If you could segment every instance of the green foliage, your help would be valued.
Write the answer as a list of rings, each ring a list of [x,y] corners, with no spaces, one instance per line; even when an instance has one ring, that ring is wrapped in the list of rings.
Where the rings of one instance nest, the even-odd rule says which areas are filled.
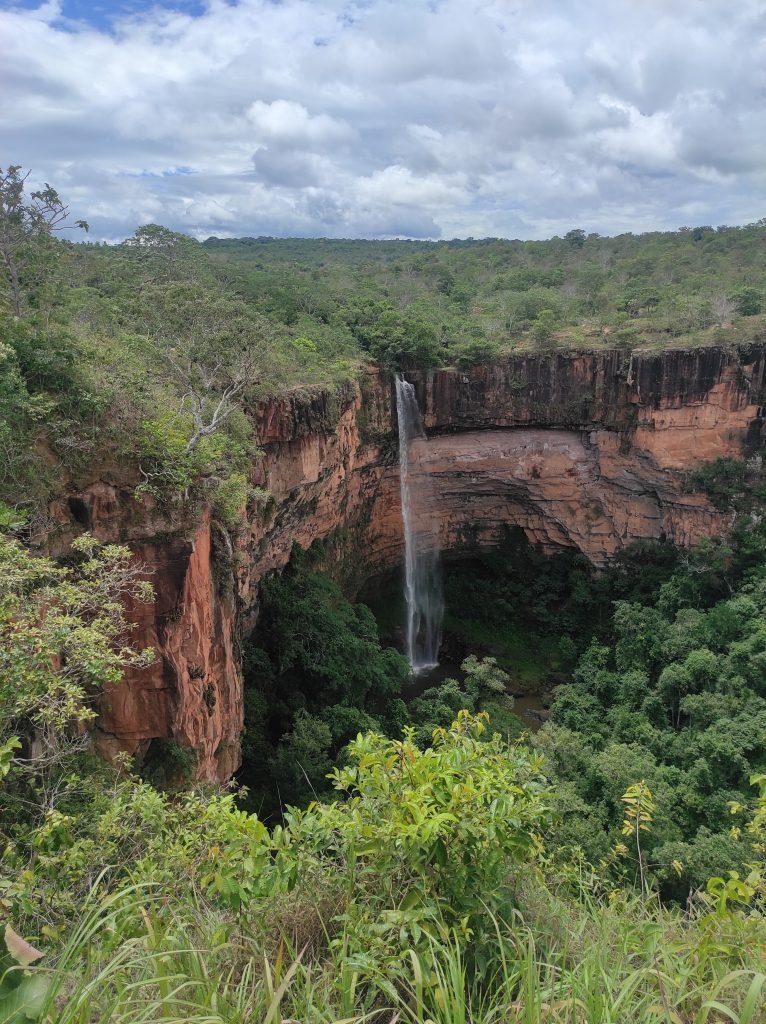
[[[0,781],[6,777],[10,772],[13,761],[13,751],[21,748],[21,744],[18,737],[12,736],[0,745]]]
[[[293,345],[300,351],[306,353],[314,354],[318,352],[318,347],[316,343],[309,338],[304,336],[300,336],[292,340]]]
[[[203,246],[223,268],[236,275],[238,288],[265,311],[294,326],[301,322],[300,334],[313,339],[327,324],[395,368],[434,365],[434,360],[466,366],[483,362],[489,352],[549,343],[551,324],[534,328],[540,336],[536,342],[531,327],[544,309],[555,311],[558,342],[587,348],[605,345],[657,347],[743,341],[760,336],[763,327],[759,308],[766,284],[763,271],[766,231],[762,222],[738,228],[707,229],[696,240],[693,231],[660,232],[604,238],[576,229],[546,242],[494,239],[440,242],[285,239],[209,239]],[[429,340],[424,346],[406,340],[407,331]]]
[[[564,237],[565,239],[572,247],[582,249],[585,243],[586,237],[586,233],[583,229],[577,228],[579,229],[573,229],[567,232]]]
[[[157,484],[170,486],[175,490],[185,491],[189,488],[204,464],[205,451],[188,453],[187,446],[193,432],[191,417],[184,417],[163,411],[158,418],[142,423],[141,452],[142,465],[145,461],[150,472],[138,493],[142,493],[150,488],[157,493]]]
[[[400,312],[387,301],[369,302],[341,307],[337,314],[339,320],[350,332],[363,352],[367,352],[386,367],[393,370],[405,370],[421,367],[426,368],[439,365],[443,360],[442,351],[435,327],[424,318],[413,311]]]
[[[29,963],[22,974],[40,993],[38,1019],[64,1024],[133,1024],[137,1021],[364,1020],[374,1014],[436,1024],[513,1022],[571,1024],[573,1007],[588,1022],[676,1020],[706,1024],[714,1013],[749,1024],[762,1022],[764,925],[760,915],[743,911],[737,879],[711,884],[708,900],[681,915],[613,889],[605,898],[600,881],[578,867],[562,874],[540,860],[540,828],[545,825],[549,795],[530,751],[478,739],[481,721],[464,714],[426,750],[371,734],[356,740],[349,765],[333,773],[339,800],[294,813],[270,834],[258,820],[236,810],[231,796],[191,794],[170,799],[125,776],[101,793],[79,823],[43,823],[34,839],[35,868],[20,874],[5,906],[17,918],[26,899],[33,902],[24,919],[43,926],[54,967]],[[99,863],[110,865],[89,888]]]
[[[48,559],[32,557],[17,541],[0,538],[0,680],[0,701],[4,730],[12,729],[23,718],[43,730],[61,731],[68,723],[94,717],[88,706],[89,694],[107,684],[119,682],[124,666],[147,664],[153,657],[153,651],[135,652],[126,643],[129,633],[122,602],[127,595],[143,601],[152,600],[152,586],[140,579],[140,567],[133,566],[129,549],[114,545],[101,545],[87,534],[73,542],[73,550],[79,558],[73,567],[60,567]]]
[[[141,566],[133,563],[129,549],[114,545],[102,545],[86,534],[74,541],[72,564],[63,567],[49,559],[33,557],[21,544],[0,534],[0,764],[7,783],[0,791],[0,808],[12,823],[19,803],[48,805],[76,782],[72,769],[82,746],[82,726],[95,717],[93,705],[103,688],[119,684],[126,666],[144,666],[155,658],[152,649],[138,651],[130,646],[130,627],[124,615],[124,600],[152,601],[152,586],[141,579]],[[22,750],[24,764],[8,760],[13,749]]]
[[[604,636],[610,629],[613,600],[621,598],[640,600],[657,593],[659,586],[670,577],[679,555],[670,545],[635,545],[624,552],[607,572],[596,573],[584,557],[570,550],[549,557],[527,542],[522,530],[507,530],[495,550],[445,567],[445,632],[452,641],[470,651],[496,658],[500,668],[510,674],[512,692],[540,692],[562,680],[562,673],[569,673],[593,636]]]
[[[19,542],[0,537],[0,903],[20,933],[51,949],[53,967],[0,963],[0,1015],[60,1021],[366,1019],[385,1008],[410,1021],[582,1020],[756,1020],[763,989],[764,744],[766,735],[766,531],[759,516],[766,489],[759,456],[709,465],[688,482],[737,515],[731,537],[679,558],[668,546],[637,550],[599,577],[573,555],[552,558],[513,542],[447,579],[450,634],[464,654],[463,677],[402,700],[411,679],[403,657],[381,645],[373,617],[298,556],[263,588],[258,633],[246,653],[245,770],[249,805],[273,817],[295,802],[272,832],[226,795],[188,791],[196,755],[170,741],[153,741],[139,769],[154,785],[87,760],[83,730],[100,696],[151,656],[131,647],[122,600],[151,598],[126,549],[81,538],[69,560],[34,559]],[[244,514],[270,515],[270,496],[247,485],[256,448],[249,411],[266,395],[316,388],[337,405],[363,358],[391,368],[485,365],[499,352],[551,344],[653,346],[748,340],[763,331],[765,225],[600,239],[573,228],[562,240],[431,243],[253,239],[199,242],[151,224],[119,246],[66,246],[51,234],[67,211],[52,186],[26,197],[20,168],[11,167],[0,186],[0,243],[9,303],[0,316],[0,531],[24,536],[64,478],[77,485],[97,459],[126,462],[125,476],[162,503],[206,502],[226,529],[237,530]],[[549,760],[481,733],[486,716],[512,733],[509,689],[559,684],[550,723],[534,740]],[[685,919],[645,899],[654,885],[667,900],[693,899]],[[600,864],[599,877],[588,880],[587,860]],[[632,884],[642,887],[643,904],[631,903]]]
[[[733,293],[732,298],[736,306],[738,313],[743,316],[753,316],[759,314],[762,310],[762,297],[760,292],[756,288],[749,286],[742,286]]]
[[[30,494],[37,496],[40,486],[44,486],[46,474],[41,461],[31,450],[34,437],[42,422],[53,413],[53,404],[41,396],[30,393],[23,375],[14,343],[20,329],[15,323],[13,328],[4,333],[9,342],[0,341],[0,441],[2,441],[4,457],[0,466],[0,495],[4,497],[3,510],[15,506]],[[11,526],[16,516],[4,510],[4,530]]]
[[[531,337],[536,346],[541,347],[552,339],[557,317],[555,311],[551,309],[543,309],[538,314],[531,326]]]
[[[127,462],[141,482],[138,491],[161,499],[208,495],[202,481],[212,475],[223,481],[257,455],[250,419],[240,411],[260,396],[297,385],[334,388],[353,377],[359,352],[347,338],[336,341],[326,324],[297,339],[223,282],[207,251],[192,238],[149,224],[119,246],[71,246],[50,235],[67,211],[53,190],[30,198],[31,205],[48,202],[53,224],[42,219],[37,227],[21,224],[24,268],[12,306],[16,316],[0,316],[4,336],[0,349],[0,440],[5,455],[0,465],[0,499],[9,505],[29,504],[34,513],[57,492],[58,482],[48,467],[58,458],[75,479],[85,474],[97,451],[101,461]],[[5,245],[5,227],[14,228],[16,214],[0,214],[0,246]],[[23,178],[16,174],[18,188],[23,206]]]
[[[241,454],[257,455],[243,412],[264,396],[302,387],[334,392],[354,377],[362,360],[374,358],[391,370],[454,364],[463,370],[484,364],[503,351],[556,344],[625,347],[750,341],[762,331],[764,225],[707,230],[696,241],[691,231],[604,239],[575,230],[548,242],[481,241],[433,243],[255,239],[197,241],[156,224],[144,225],[121,245],[68,245],[54,236],[67,208],[51,186],[25,197],[23,173],[15,166],[4,175],[3,231],[23,265],[4,326],[0,357],[0,501],[40,509],[58,491],[50,453],[78,480],[95,457],[129,463],[142,489],[162,500],[209,496],[204,480],[245,471]]]
[[[192,448],[189,443],[196,433],[191,415],[167,412],[142,424],[142,433],[137,437],[139,465],[144,481],[135,489],[138,497],[146,493],[159,497],[169,494],[189,494],[190,489],[204,479],[220,474],[212,496],[213,508],[227,526],[232,527],[238,523],[249,495],[247,476],[237,468],[247,466],[249,457],[258,454],[252,443],[250,422],[241,414],[232,415],[222,429],[201,438]]]
[[[407,705],[407,713],[415,728],[413,735],[418,743],[423,746],[427,745],[434,731],[448,727],[458,713],[463,709],[472,713],[481,712],[488,714],[491,728],[505,737],[518,734],[521,730],[518,720],[513,717],[513,697],[507,695],[507,688],[510,681],[509,675],[498,667],[497,660],[492,657],[478,658],[473,654],[461,662],[462,681],[447,679],[418,693]]]
[[[650,789],[643,779],[628,787],[622,797],[622,801],[625,806],[625,812],[621,832],[624,837],[629,837],[635,844],[637,861],[640,877],[642,891],[648,892],[645,863],[641,847],[642,832],[649,833],[651,828],[656,809],[654,799]]]
[[[487,715],[473,716],[462,710],[448,729],[435,729],[432,746],[422,750],[413,743],[413,730],[406,730],[403,741],[392,741],[374,733],[359,737],[348,746],[348,766],[332,771],[333,787],[348,795],[346,800],[290,814],[287,826],[315,849],[347,863],[355,885],[371,893],[360,919],[348,918],[356,926],[369,930],[375,903],[390,908],[395,897],[401,901],[397,912],[387,910],[380,920],[387,926],[381,937],[392,945],[391,950],[417,944],[428,934],[430,921],[441,919],[464,930],[481,928],[486,912],[501,905],[503,883],[510,869],[537,860],[542,851],[540,832],[547,815],[546,790],[540,772],[541,762],[522,747],[510,752],[497,735],[481,743]]]
[[[766,481],[761,453],[758,453],[746,461],[729,458],[721,458],[705,463],[688,475],[686,485],[688,490],[702,492],[708,495],[717,508],[731,508],[740,511],[747,511],[766,500]]]
[[[382,648],[374,618],[367,606],[348,602],[335,582],[311,570],[309,556],[295,548],[289,568],[263,581],[258,629],[253,644],[245,655],[246,709],[243,780],[250,789],[249,805],[267,815],[290,803],[301,803],[328,788],[324,777],[345,744],[361,730],[380,727],[396,731],[402,708],[397,699],[410,674],[407,660],[391,648]]]
[[[497,355],[497,347],[488,338],[474,338],[454,348],[454,363],[460,370],[468,370],[477,366],[489,364]]]
[[[28,968],[44,955],[23,939],[6,923],[4,938],[6,952],[0,955],[0,1019],[6,1024],[22,1024],[39,1021],[45,1005],[50,985],[48,980],[43,976],[29,972]]]
[[[45,187],[25,195],[26,182],[31,172],[23,173],[20,165],[9,165],[4,172],[0,167],[0,264],[8,295],[10,308],[14,316],[19,318],[27,312],[29,303],[37,298],[35,292],[44,282],[57,253],[51,242],[51,236],[68,216],[69,211],[54,188],[46,182]],[[87,231],[86,221],[77,221],[75,225]]]
[[[197,764],[197,760],[194,751],[181,746],[172,739],[155,738],[151,741],[148,752],[143,757],[140,770],[141,776],[157,788],[163,790],[173,790],[185,787],[193,777]]]
[[[143,282],[176,282],[181,278],[196,278],[205,276],[205,254],[199,243],[189,236],[152,223],[140,227],[117,248],[116,254],[122,267],[127,268],[127,272],[139,275]]]
[[[250,493],[249,481],[246,473],[232,473],[229,477],[220,481],[214,493],[212,501],[215,512],[225,525],[230,529],[234,529],[242,525],[245,518],[246,508]]]
[[[376,733],[361,734],[349,745],[347,765],[330,773],[333,785],[343,799],[289,812],[272,834],[255,818],[235,809],[232,796],[206,797],[191,792],[172,800],[136,780],[115,781],[108,796],[92,788],[89,813],[79,815],[50,811],[38,828],[6,850],[3,863],[17,870],[14,881],[4,886],[4,899],[16,917],[52,933],[74,911],[101,865],[110,865],[99,881],[103,895],[124,886],[128,877],[140,885],[162,885],[166,899],[185,898],[190,882],[218,909],[246,910],[259,900],[325,876],[329,880],[340,872],[347,893],[357,888],[368,895],[358,925],[356,953],[365,949],[365,919],[379,936],[380,955],[386,958],[400,948],[406,934],[418,945],[441,917],[464,929],[478,928],[484,906],[499,906],[508,868],[537,860],[541,852],[540,832],[546,820],[546,791],[537,757],[524,748],[509,749],[498,736],[479,742],[485,717],[460,712],[449,728],[436,730],[432,745],[420,751],[408,733],[403,741],[390,741]],[[34,859],[34,871],[22,870],[25,856]],[[48,901],[43,917],[40,898]]]
[[[625,789],[644,780],[657,805],[651,834],[643,841],[648,876],[654,872],[664,896],[684,900],[690,889],[703,887],[710,874],[724,876],[727,869],[741,871],[752,858],[752,839],[740,829],[730,833],[727,820],[728,801],[742,802],[750,776],[766,757],[766,693],[762,671],[764,592],[762,567],[750,568],[737,550],[728,554],[728,597],[721,599],[718,562],[700,554],[688,578],[682,569],[661,586],[654,603],[616,601],[607,644],[594,644],[582,655],[570,685],[559,689],[552,710],[552,724],[545,727],[536,740],[551,759],[556,777],[573,787],[565,801],[576,814],[579,799],[595,810],[601,834],[583,835],[581,845],[593,860],[603,857],[604,840],[615,846],[621,811],[615,786]],[[760,532],[760,521],[754,520],[748,535],[747,550],[757,546],[753,534]],[[579,742],[582,748],[574,758],[571,748]],[[561,835],[575,835],[566,823]],[[746,582],[733,583],[744,572]]]

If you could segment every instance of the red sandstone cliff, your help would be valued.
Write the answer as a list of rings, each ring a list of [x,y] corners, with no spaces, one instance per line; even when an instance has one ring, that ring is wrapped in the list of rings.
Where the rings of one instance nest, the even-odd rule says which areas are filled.
[[[433,512],[445,548],[492,544],[506,523],[523,527],[530,539],[549,547],[575,545],[599,565],[631,540],[663,537],[684,545],[726,529],[728,519],[699,496],[683,493],[680,470],[722,455],[740,455],[759,430],[766,355],[760,348],[744,354],[713,349],[648,356],[609,352],[508,359],[466,374],[450,371],[411,375],[431,437],[426,461],[434,480]],[[397,566],[403,554],[391,382],[371,371],[358,387],[337,395],[296,393],[252,409],[265,455],[253,469],[253,483],[270,489],[276,504],[233,539],[201,509],[160,509],[137,504],[126,480],[102,479],[51,508],[62,528],[57,545],[86,524],[101,538],[131,542],[152,571],[156,603],[132,609],[138,642],[155,646],[159,658],[152,668],[131,672],[121,685],[106,695],[95,739],[104,753],[145,751],[152,738],[171,737],[196,752],[199,778],[225,780],[238,765],[242,710],[239,641],[255,621],[259,579],[288,561],[293,544],[329,540],[329,556],[351,591],[375,574]]]

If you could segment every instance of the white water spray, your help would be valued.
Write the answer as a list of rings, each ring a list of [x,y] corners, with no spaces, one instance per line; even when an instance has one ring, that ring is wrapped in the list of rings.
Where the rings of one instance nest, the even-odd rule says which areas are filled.
[[[413,385],[398,376],[396,382],[396,398],[399,434],[401,500],[405,546],[405,594],[407,609],[406,636],[406,652],[413,671],[417,673],[433,668],[438,664],[443,606],[440,572],[438,536],[431,506],[432,486],[424,458],[427,442]]]

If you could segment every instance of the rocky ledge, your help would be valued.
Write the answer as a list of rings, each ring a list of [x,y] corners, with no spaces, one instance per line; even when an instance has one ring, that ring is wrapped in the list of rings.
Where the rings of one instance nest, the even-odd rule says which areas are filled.
[[[159,657],[151,668],[130,672],[123,683],[105,696],[94,742],[107,757],[121,750],[144,754],[153,740],[170,738],[196,752],[198,778],[226,780],[238,765],[243,714],[239,645],[257,617],[259,583],[265,574],[286,564],[293,545],[325,541],[325,561],[353,593],[370,577],[398,565],[403,553],[392,380],[371,368],[358,385],[335,393],[294,393],[251,409],[265,454],[252,466],[252,482],[269,490],[274,502],[234,536],[214,522],[205,507],[165,509],[135,503],[131,481],[101,466],[98,481],[53,503],[49,514],[59,527],[50,547],[60,549],[85,525],[101,538],[130,542],[147,568],[158,595],[154,605],[131,608],[139,643],[154,645]],[[649,355],[613,351],[508,358],[467,373],[449,370],[411,374],[430,437],[424,464],[434,481],[431,515],[446,549],[493,545],[506,525],[522,526],[530,539],[548,549],[574,546],[600,565],[631,541],[660,537],[685,546],[725,530],[730,518],[683,488],[685,472],[712,458],[744,455],[760,436],[766,352],[760,345],[745,351],[709,349]]]

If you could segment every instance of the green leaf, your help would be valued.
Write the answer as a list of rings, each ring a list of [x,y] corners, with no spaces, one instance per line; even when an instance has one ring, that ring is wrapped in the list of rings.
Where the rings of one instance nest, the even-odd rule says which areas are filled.
[[[42,975],[38,974],[30,976],[25,976],[19,984],[9,992],[3,992],[8,975],[4,976],[0,985],[0,1021],[4,1024],[24,1024],[29,1021],[34,1022],[39,1021],[45,1005],[50,984],[50,979]]]

